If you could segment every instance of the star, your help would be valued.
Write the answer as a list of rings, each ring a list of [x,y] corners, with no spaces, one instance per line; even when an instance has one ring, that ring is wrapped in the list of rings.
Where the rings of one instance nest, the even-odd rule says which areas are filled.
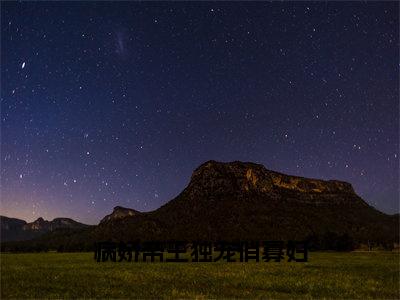
[[[48,209],[50,218],[70,214],[89,224],[98,224],[99,216],[108,214],[114,206],[126,203],[138,210],[156,209],[180,193],[197,167],[207,160],[228,161],[242,160],[261,164],[274,171],[308,177],[346,181],[370,204],[387,213],[398,213],[398,163],[399,129],[395,124],[398,119],[398,79],[391,70],[398,70],[398,6],[397,2],[357,3],[349,7],[339,1],[326,5],[317,3],[255,2],[248,6],[233,2],[227,6],[209,2],[194,6],[178,2],[168,2],[161,8],[148,2],[128,2],[123,5],[106,3],[102,7],[88,2],[88,18],[80,18],[80,7],[61,4],[59,8],[47,2],[30,3],[9,2],[4,7],[2,53],[7,59],[2,61],[1,122],[2,210],[18,214],[13,216],[31,221],[33,198],[41,196],[41,211],[34,209],[37,215]],[[42,11],[53,18],[41,18]]]

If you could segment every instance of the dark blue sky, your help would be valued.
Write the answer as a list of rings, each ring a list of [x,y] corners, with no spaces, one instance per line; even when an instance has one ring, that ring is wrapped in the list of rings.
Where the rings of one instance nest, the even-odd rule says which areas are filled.
[[[367,202],[385,212],[399,212],[399,85],[399,4],[395,2],[255,2],[251,3],[229,2],[145,2],[61,2],[1,2],[1,214],[31,220],[41,216],[47,219],[64,216],[88,223],[96,223],[117,204],[143,211],[156,209],[178,194],[188,183],[193,169],[206,160],[261,162],[269,169],[300,176],[348,181]]]

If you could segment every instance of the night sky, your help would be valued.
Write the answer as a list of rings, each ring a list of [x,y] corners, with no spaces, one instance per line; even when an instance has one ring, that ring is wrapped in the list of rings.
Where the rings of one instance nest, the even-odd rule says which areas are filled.
[[[188,183],[193,169],[207,160],[231,161],[237,160],[261,163],[271,170],[307,177],[348,181],[368,203],[387,213],[399,212],[399,4],[395,2],[252,2],[191,2],[147,3],[131,2],[48,2],[8,3],[1,2],[1,214],[31,221],[41,216],[51,220],[56,217],[68,217],[94,225],[116,205],[147,211],[155,209],[180,193]]]

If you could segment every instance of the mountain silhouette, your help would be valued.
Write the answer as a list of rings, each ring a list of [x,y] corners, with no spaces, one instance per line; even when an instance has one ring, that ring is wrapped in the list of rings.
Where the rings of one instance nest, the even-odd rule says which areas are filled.
[[[26,221],[14,218],[9,218],[4,216],[0,216],[1,241],[8,241],[29,240],[43,235],[50,232],[60,229],[81,229],[88,228],[90,225],[83,224],[68,218],[56,218],[51,221],[47,221],[40,217],[36,220],[34,222],[28,223]]]
[[[399,215],[386,215],[372,207],[356,194],[350,183],[334,180],[327,181],[287,175],[266,169],[263,165],[237,161],[228,163],[208,161],[195,170],[187,187],[176,197],[156,210],[144,213],[131,209],[115,206],[113,213],[103,218],[99,225],[81,230],[69,230],[68,234],[64,232],[51,232],[36,240],[37,245],[52,245],[57,248],[64,244],[75,245],[82,243],[90,248],[93,241],[104,240],[126,241],[139,239],[144,240],[272,240],[309,239],[314,240],[342,238],[357,243],[374,243],[389,244],[398,243],[399,225]],[[69,237],[63,239],[63,234]]]
[[[99,238],[103,236],[118,239],[159,239],[163,238],[188,240],[197,239],[217,240],[222,239],[230,240],[243,239],[277,239],[281,240],[302,239],[314,235],[322,235],[328,232],[334,232],[339,235],[347,234],[360,241],[387,239],[396,241],[398,231],[398,219],[385,214],[372,207],[356,194],[350,183],[333,180],[328,181],[291,176],[268,170],[262,165],[251,163],[238,162],[224,163],[209,160],[194,171],[189,184],[178,196],[155,211],[115,220],[110,224],[100,224],[95,230]]]

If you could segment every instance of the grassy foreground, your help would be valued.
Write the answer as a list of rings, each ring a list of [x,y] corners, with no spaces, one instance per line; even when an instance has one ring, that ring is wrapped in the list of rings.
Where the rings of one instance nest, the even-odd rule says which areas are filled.
[[[268,262],[250,263],[135,263],[131,262],[115,263],[95,263],[92,253],[50,253],[28,254],[1,254],[1,299],[12,298],[186,298],[311,298],[364,298],[399,299],[399,253],[381,252],[357,252],[352,253],[311,253],[309,263]]]

